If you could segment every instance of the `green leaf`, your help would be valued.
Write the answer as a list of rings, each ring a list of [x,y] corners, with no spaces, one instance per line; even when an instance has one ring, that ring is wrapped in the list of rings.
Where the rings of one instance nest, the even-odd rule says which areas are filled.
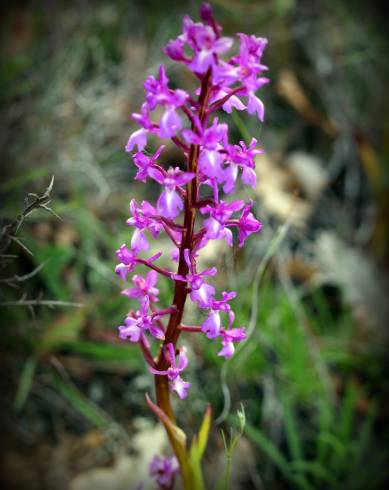
[[[212,412],[209,404],[205,412],[198,436],[194,435],[192,442],[189,455],[189,459],[193,482],[195,490],[201,490],[204,488],[204,484],[201,465],[201,461],[207,444],[211,422],[211,416]]]
[[[40,177],[49,175],[49,170],[43,167],[38,168],[34,168],[31,170],[26,170],[22,173],[19,173],[14,177],[1,184],[0,185],[0,192],[10,192],[30,182],[35,180]]]
[[[160,407],[154,403],[152,401],[146,393],[146,400],[148,405],[161,421],[164,425],[168,433],[173,439],[182,452],[182,454],[186,453],[186,435],[183,430],[176,425],[172,421]]]
[[[14,407],[16,411],[20,411],[23,407],[27,399],[28,395],[30,391],[36,368],[36,359],[32,357],[26,359],[24,364],[20,375],[19,382],[14,402]]]
[[[222,429],[221,432],[223,443],[225,449],[226,465],[225,469],[224,476],[221,480],[217,482],[216,490],[227,490],[230,488],[231,472],[231,466],[233,454],[238,443],[244,432],[246,425],[246,419],[244,406],[241,402],[241,409],[237,410],[236,423],[239,429],[239,433],[235,434],[231,428],[229,443]]]
[[[210,405],[208,405],[201,425],[198,437],[197,449],[200,461],[204,453],[208,440],[209,433],[210,429],[211,421],[212,410]]]
[[[42,356],[54,352],[65,344],[77,339],[82,328],[86,313],[86,309],[83,308],[62,315],[55,319],[46,329],[43,333],[39,343],[37,347],[38,355]]]
[[[74,248],[54,245],[49,245],[45,247],[37,247],[36,244],[31,244],[27,241],[28,246],[33,251],[37,264],[47,261],[47,265],[40,272],[40,278],[44,281],[46,286],[54,297],[57,299],[66,300],[70,300],[70,294],[63,276],[65,267],[73,258],[75,254]]]
[[[342,441],[347,444],[351,435],[352,427],[355,414],[356,410],[357,398],[358,394],[351,380],[347,385],[345,394],[343,399],[340,416],[339,423],[339,434]]]
[[[197,490],[193,483],[193,479],[186,445],[186,435],[181,428],[176,425],[159,406],[152,402],[152,401],[146,393],[146,401],[149,406],[163,424],[167,432],[170,441],[180,465],[181,473],[185,488],[190,488],[194,490]]]
[[[302,446],[296,420],[290,400],[288,395],[285,394],[281,397],[281,401],[283,410],[283,419],[288,446],[293,460],[304,460],[303,455]]]
[[[307,473],[311,474],[319,479],[319,480],[329,482],[335,482],[335,476],[329,471],[320,464],[316,462],[303,460],[298,461],[293,461],[290,465],[293,471],[304,474]]]
[[[250,440],[259,447],[268,458],[272,461],[274,465],[278,467],[281,472],[287,477],[290,473],[290,466],[288,462],[277,447],[274,444],[263,432],[255,428],[251,424],[246,423],[245,433]],[[238,421],[236,417],[229,417],[234,426],[238,426]]]
[[[318,435],[318,441],[323,448],[330,449],[330,452],[336,455],[337,458],[343,458],[345,453],[346,449],[343,443],[334,435],[332,433],[323,431]],[[324,460],[324,458],[322,462],[326,460]]]
[[[76,340],[63,343],[61,347],[74,354],[77,354],[90,360],[106,362],[118,362],[128,364],[129,367],[136,368],[143,366],[143,362],[141,362],[141,357],[137,356],[133,346],[125,344],[115,344],[81,340]]]
[[[79,412],[94,425],[103,428],[109,426],[112,422],[106,414],[83,395],[73,384],[70,380],[66,380],[57,373],[53,371],[52,376],[53,385],[64,398]]]
[[[355,447],[355,464],[362,463],[363,456],[368,447],[371,438],[373,434],[373,425],[376,419],[378,411],[378,402],[373,402],[371,407],[370,407],[369,411],[364,420],[357,437]]]

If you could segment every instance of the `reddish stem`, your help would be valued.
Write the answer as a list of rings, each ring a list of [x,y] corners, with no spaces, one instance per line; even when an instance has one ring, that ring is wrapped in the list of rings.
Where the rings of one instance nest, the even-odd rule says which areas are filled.
[[[174,135],[171,139],[179,148],[183,149],[185,153],[187,153],[189,152],[189,148],[182,140],[175,136]]]
[[[189,271],[184,256],[184,250],[188,248],[191,254],[193,246],[193,240],[196,211],[196,204],[198,196],[198,183],[197,168],[199,153],[199,145],[191,145],[188,160],[187,170],[196,174],[196,177],[188,183],[185,203],[184,230],[180,246],[179,257],[179,264],[177,274],[185,277]],[[175,348],[181,332],[179,327],[183,316],[186,299],[188,292],[185,282],[175,280],[175,286],[173,304],[177,307],[176,311],[171,314],[165,335],[165,339],[160,349],[156,362],[158,371],[166,370],[169,365],[163,353],[166,345],[172,342]],[[168,377],[159,375],[155,377],[155,383],[157,402],[158,406],[162,409],[172,422],[176,422],[170,399],[169,384]],[[202,79],[201,92],[199,98],[199,119],[202,125],[206,119],[211,87],[211,70],[210,68]],[[174,440],[172,440],[172,436],[168,433],[171,442],[174,448]],[[192,122],[192,130],[196,130],[195,126]]]
[[[183,331],[195,333],[198,333],[202,331],[202,330],[201,326],[189,326],[181,324],[179,327],[180,330]]]
[[[162,275],[163,275],[166,277],[171,278],[171,272],[156,265],[144,259],[137,258],[136,261],[136,262],[144,265],[154,270]]]

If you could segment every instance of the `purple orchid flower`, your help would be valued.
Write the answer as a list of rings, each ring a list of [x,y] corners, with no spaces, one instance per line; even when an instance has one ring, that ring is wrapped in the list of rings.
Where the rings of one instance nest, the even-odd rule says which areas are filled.
[[[185,63],[185,64],[189,64],[191,60],[185,54],[184,50],[185,44],[183,40],[179,38],[169,41],[164,51],[167,56],[173,60]]]
[[[190,297],[193,302],[197,302],[200,308],[209,308],[210,303],[215,293],[215,288],[212,286],[204,282],[203,277],[215,276],[218,270],[214,267],[207,269],[202,272],[198,273],[194,262],[190,258],[190,253],[189,249],[184,249],[184,255],[185,261],[188,267],[189,273],[185,277],[178,274],[174,275],[174,279],[187,282],[191,290]]]
[[[133,113],[131,118],[143,127],[132,134],[129,139],[125,148],[125,152],[131,152],[136,145],[139,152],[143,151],[147,143],[147,137],[148,133],[155,133],[159,127],[151,121],[149,113],[150,113],[147,103],[144,103],[141,108],[141,113]]]
[[[206,206],[200,209],[201,214],[209,213],[210,217],[204,221],[205,237],[208,239],[224,239],[230,247],[233,243],[232,231],[227,226],[229,220],[233,213],[239,211],[244,205],[244,201],[240,200],[236,200],[229,204],[222,201],[219,202],[217,206]]]
[[[130,211],[133,216],[126,221],[129,226],[133,226],[143,231],[147,229],[155,240],[163,228],[160,218],[156,209],[147,201],[142,201],[141,206],[137,207],[136,199],[132,199],[130,203]]]
[[[156,181],[165,187],[165,189],[160,196],[157,203],[157,209],[161,216],[172,219],[176,218],[183,208],[183,202],[181,197],[176,191],[177,187],[184,185],[191,181],[195,177],[194,173],[181,171],[178,167],[174,168],[170,167],[167,172],[163,172],[159,169],[153,168],[149,169],[149,175]]]
[[[188,360],[186,354],[186,348],[182,347],[179,351],[178,356],[178,362],[176,362],[176,358],[175,349],[173,343],[166,344],[165,356],[167,360],[170,364],[170,367],[166,370],[159,371],[151,367],[149,369],[150,372],[156,375],[163,375],[169,377],[171,390],[176,392],[181,399],[185,398],[187,395],[187,391],[190,386],[190,383],[183,381],[179,374],[188,366]]]
[[[182,89],[173,90],[168,87],[169,80],[166,74],[165,67],[161,64],[159,71],[159,79],[157,80],[154,76],[150,75],[145,81],[144,86],[146,93],[146,101],[150,110],[152,111],[159,105],[177,108],[183,106],[188,98],[188,94]]]
[[[242,167],[242,179],[243,183],[252,187],[256,188],[255,156],[264,152],[260,149],[256,148],[257,140],[253,137],[248,148],[244,141],[240,141],[239,145],[226,145],[227,155],[226,160],[229,164],[224,171],[223,190],[225,193],[229,193],[234,190],[238,174],[238,169]]]
[[[189,17],[185,17],[183,23],[183,35],[179,38],[193,50],[193,57],[188,66],[195,73],[201,74],[206,72],[209,68],[215,64],[215,58],[219,55],[229,50],[233,43],[233,39],[226,37],[219,37],[218,35],[211,26],[200,23],[194,23]]]
[[[154,321],[164,314],[164,313],[155,312],[150,315],[148,312],[150,300],[146,295],[140,303],[140,310],[134,313],[131,313],[125,320],[125,325],[119,326],[119,337],[124,340],[128,339],[132,342],[139,342],[140,338],[147,330],[155,339],[164,340],[165,336],[163,330]]]
[[[210,306],[210,311],[209,315],[203,324],[201,330],[206,333],[208,338],[211,339],[218,337],[221,333],[222,326],[220,314],[221,311],[227,313],[229,322],[229,329],[234,321],[235,316],[228,302],[236,296],[236,292],[233,291],[228,293],[226,292],[222,292],[222,296],[220,300],[212,299]]]
[[[135,165],[138,167],[138,171],[134,179],[146,182],[148,176],[148,172],[150,168],[155,166],[155,163],[159,157],[165,146],[161,145],[152,157],[148,157],[148,156],[141,152],[137,152],[133,157]]]
[[[229,329],[221,332],[222,340],[222,349],[219,351],[218,355],[227,359],[231,358],[234,353],[235,349],[234,343],[242,341],[246,339],[246,335],[243,328],[232,328],[234,329]]]
[[[175,477],[179,471],[178,459],[174,456],[170,458],[168,457],[154,456],[150,464],[149,468],[150,474],[156,481],[158,485],[162,488],[172,488],[174,481]]]
[[[185,91],[180,89],[174,90],[170,89],[168,85],[169,80],[166,74],[164,66],[162,64],[159,71],[159,79],[157,79],[151,75],[145,81],[144,86],[146,93],[146,102],[150,111],[154,111],[157,106],[160,105],[166,107],[161,118],[158,133],[161,138],[169,138],[176,135],[176,134],[182,127],[182,121],[176,109],[184,105],[189,96]]]
[[[122,261],[116,266],[115,271],[124,281],[128,273],[133,271],[137,262],[137,256],[138,250],[135,251],[128,248],[123,243],[116,252],[116,256]]]
[[[203,129],[201,124],[197,118],[195,118],[197,132],[190,130],[183,130],[182,134],[184,138],[188,143],[201,146],[204,149],[200,152],[199,161],[199,169],[206,178],[212,177],[218,179],[221,175],[221,166],[225,158],[224,154],[219,151],[219,142],[225,139],[226,137],[228,127],[225,123],[218,124],[218,118],[214,118],[212,125],[209,128]]]
[[[238,235],[239,247],[243,246],[246,239],[250,234],[254,233],[259,232],[262,226],[262,223],[256,219],[250,211],[253,205],[253,201],[244,207],[242,214],[237,223],[238,229]]]
[[[147,273],[145,278],[137,274],[133,276],[132,280],[135,286],[132,288],[128,288],[122,291],[123,295],[133,299],[141,299],[147,296],[151,302],[158,302],[158,298],[159,290],[154,286],[157,284],[158,276],[157,272],[155,270],[151,270]]]

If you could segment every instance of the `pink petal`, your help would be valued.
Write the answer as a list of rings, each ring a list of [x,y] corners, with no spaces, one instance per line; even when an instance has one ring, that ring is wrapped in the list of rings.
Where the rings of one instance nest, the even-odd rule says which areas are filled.
[[[170,190],[166,189],[167,190],[163,191],[158,200],[157,205],[158,212],[165,218],[175,219],[180,213],[183,208],[183,202],[181,198],[178,193],[174,190]]]
[[[254,114],[255,112],[257,116],[260,121],[263,122],[264,118],[265,109],[264,105],[260,99],[256,97],[253,93],[250,93],[249,95],[247,109],[249,114]]]
[[[169,138],[176,135],[177,131],[182,128],[182,122],[180,117],[177,113],[174,108],[168,108],[164,113],[160,121],[160,125],[159,136],[163,138]]]
[[[147,143],[147,137],[146,135],[147,133],[145,129],[141,128],[132,134],[129,139],[126,145],[125,150],[127,152],[131,152],[136,145],[138,147],[138,151],[142,151],[146,145]]]

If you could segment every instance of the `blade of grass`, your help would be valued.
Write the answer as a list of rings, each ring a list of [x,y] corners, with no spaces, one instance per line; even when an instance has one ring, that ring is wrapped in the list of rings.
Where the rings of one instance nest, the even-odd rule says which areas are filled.
[[[302,445],[300,435],[298,430],[297,421],[295,416],[293,410],[288,394],[284,394],[280,397],[283,411],[283,419],[288,446],[292,459],[301,461],[304,460]]]
[[[102,410],[96,406],[79,391],[70,380],[66,380],[57,373],[57,372],[52,371],[52,381],[54,386],[57,390],[72,406],[76,410],[94,425],[100,428],[105,428],[111,425],[111,421],[107,415]]]
[[[26,360],[24,364],[20,375],[19,382],[14,402],[14,409],[19,412],[23,407],[26,401],[31,388],[36,368],[37,363],[35,357],[31,357]]]
[[[245,433],[250,440],[257,446],[261,449],[261,450],[272,462],[284,475],[286,477],[290,476],[291,472],[290,466],[288,462],[281,452],[267,436],[260,430],[254,427],[250,424],[246,422],[245,429]],[[239,421],[237,416],[229,416],[228,420],[233,426],[239,427]]]
[[[140,356],[137,356],[132,346],[126,345],[119,345],[89,341],[81,341],[67,342],[62,345],[62,348],[66,350],[92,360],[110,362],[122,362],[128,365],[129,368],[137,369],[144,365]]]

